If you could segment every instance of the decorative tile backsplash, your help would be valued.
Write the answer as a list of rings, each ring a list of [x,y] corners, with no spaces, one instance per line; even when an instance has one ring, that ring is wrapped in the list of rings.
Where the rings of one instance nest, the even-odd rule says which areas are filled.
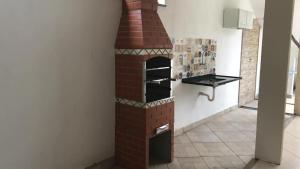
[[[215,73],[215,63],[217,47],[217,43],[216,40],[208,39],[200,39],[187,38],[183,39],[174,40],[173,59],[173,78],[180,79],[195,76]]]

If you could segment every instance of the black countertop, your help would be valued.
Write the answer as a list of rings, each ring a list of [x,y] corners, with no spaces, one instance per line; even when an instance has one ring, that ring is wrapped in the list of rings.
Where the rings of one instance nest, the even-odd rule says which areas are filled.
[[[225,76],[221,75],[209,74],[208,75],[198,76],[182,79],[182,83],[188,84],[199,85],[215,87],[217,87],[221,85],[224,85],[231,82],[237,81],[242,79],[241,77]]]

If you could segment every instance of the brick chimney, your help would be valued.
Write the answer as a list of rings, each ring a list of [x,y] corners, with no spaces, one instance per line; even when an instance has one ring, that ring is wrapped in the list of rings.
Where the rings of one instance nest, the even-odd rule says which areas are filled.
[[[172,49],[172,44],[164,27],[158,15],[157,11],[158,5],[157,0],[123,0],[123,10],[122,17],[120,23],[116,45],[116,49],[159,49],[161,48],[166,49]]]
[[[173,158],[174,126],[174,100],[170,93],[171,87],[170,83],[171,73],[172,44],[160,19],[157,13],[157,9],[158,5],[157,0],[123,0],[123,10],[116,42],[116,61],[115,65],[116,71],[116,113],[115,148],[116,164],[125,169],[148,169],[152,156],[165,162],[171,162]]]

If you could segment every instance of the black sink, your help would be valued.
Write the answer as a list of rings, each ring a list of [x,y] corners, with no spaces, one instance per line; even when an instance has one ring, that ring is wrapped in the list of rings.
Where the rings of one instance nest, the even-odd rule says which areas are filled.
[[[226,76],[221,75],[209,74],[208,75],[198,76],[182,79],[182,83],[197,85],[199,85],[215,87],[222,85],[224,85],[231,82],[237,81],[243,78],[240,77]]]

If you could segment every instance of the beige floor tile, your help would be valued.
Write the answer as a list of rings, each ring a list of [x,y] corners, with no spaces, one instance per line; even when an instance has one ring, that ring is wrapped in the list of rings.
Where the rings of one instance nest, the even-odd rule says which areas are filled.
[[[235,115],[225,115],[219,118],[223,120],[218,120],[219,122],[223,122],[221,121],[226,122],[230,122],[228,123],[237,122],[249,122],[249,120]]]
[[[195,130],[188,132],[187,135],[193,143],[198,142],[211,142],[209,143],[221,142],[221,141],[213,132],[209,131],[193,131]]]
[[[222,165],[217,162],[215,157],[203,157],[204,160],[209,168],[218,169],[222,169],[225,167],[220,166]]]
[[[248,163],[254,157],[255,145],[255,138],[256,136],[253,124],[255,124],[257,117],[256,111],[244,109],[239,109],[209,121],[206,125],[202,125],[192,130],[186,134],[181,135],[175,139],[175,157],[185,157],[183,158],[175,158],[171,164],[158,165],[153,169],[209,169],[209,167],[212,169],[236,169]],[[254,169],[300,169],[300,118],[295,118],[285,130],[283,158],[282,164],[279,166],[266,163],[259,161],[254,167]],[[222,141],[226,141],[226,143],[202,143],[200,142],[192,144],[191,142],[191,138],[195,141],[207,140],[207,141],[215,139],[210,138],[210,134],[205,135],[200,133],[209,133],[212,131]],[[247,141],[243,142],[245,138]],[[241,142],[236,142],[240,140]],[[113,168],[117,169],[121,168]]]
[[[209,132],[212,130],[208,129],[210,128],[205,125],[201,125],[197,127],[191,130],[191,131],[200,132]]]
[[[254,142],[255,144],[256,138],[256,132],[243,132],[243,135],[244,133],[247,137],[247,141],[250,142]]]
[[[241,123],[251,123],[256,124],[257,116],[257,112],[252,110],[242,109],[238,109],[231,112],[227,113],[222,116],[216,118],[210,121],[216,122],[220,122]]]
[[[190,139],[188,138],[186,134],[182,134],[184,135],[176,136],[174,139],[175,144],[182,144],[191,143]]]
[[[291,132],[286,130],[285,133],[286,134],[288,134],[292,136],[298,138],[296,139],[300,139],[300,131],[293,131]]]
[[[299,134],[300,130],[300,118],[296,117],[287,128],[286,127],[285,134],[283,148],[283,152],[281,165],[276,165],[260,161],[256,163],[253,169],[300,169],[300,140],[297,134]]]
[[[299,169],[300,167],[300,158],[294,154],[288,151],[284,150],[283,153],[283,157],[281,165],[276,165],[260,161],[256,163],[253,169]]]
[[[181,167],[179,163],[177,158],[174,158],[174,161],[172,163],[168,164],[168,169],[181,169]]]
[[[178,160],[182,169],[209,169],[209,168],[206,164],[202,158],[198,157],[196,158],[178,158]]]
[[[246,104],[246,105],[243,106],[249,107],[258,108],[258,100],[255,100],[251,102]]]
[[[224,142],[243,142],[248,141],[249,137],[245,134],[243,133],[245,132],[235,131],[219,131],[214,133]]]
[[[257,115],[256,110],[255,112],[254,110],[255,114],[250,114],[250,113],[246,115],[245,116],[245,117],[247,120],[248,121],[255,124],[256,126],[257,122]]]
[[[149,169],[168,169],[168,168],[167,164],[158,164],[160,165],[155,165],[149,166]]]
[[[221,156],[230,156],[235,154],[223,143],[194,143],[194,145],[199,153],[200,155],[200,156],[204,157]]]
[[[256,114],[252,112],[248,112],[248,110],[244,109],[237,109],[222,116],[223,119],[226,119],[227,122],[251,122],[249,118],[252,118],[253,115],[256,116]]]
[[[258,161],[252,169],[279,169],[277,167],[279,166],[272,164],[261,161],[259,161],[259,163]]]
[[[231,122],[225,118],[224,119],[221,115],[221,117],[216,117],[218,118],[213,119],[213,122],[218,122],[216,123],[220,122],[223,123],[227,122]]]
[[[235,168],[240,169],[244,168],[246,164],[240,159],[236,156],[226,156],[222,157],[203,157],[204,160],[209,167],[210,168],[217,169],[221,168],[219,169]]]
[[[291,153],[287,151],[283,151],[283,158],[281,164],[282,165],[276,165],[260,161],[256,163],[253,169],[285,169],[299,169],[300,167],[300,159],[298,157]]]
[[[245,156],[254,155],[255,149],[255,143],[251,142],[233,142],[229,143],[226,143],[227,146],[237,155],[241,156]]]
[[[231,124],[238,129],[240,131],[256,131],[256,123],[250,122],[235,122]]]
[[[175,144],[174,147],[174,153],[175,157],[198,157],[199,155],[198,151],[195,148],[192,144]]]
[[[218,122],[212,121],[214,122],[209,122],[205,124],[213,131],[237,131],[239,130],[230,124],[232,123],[226,122]]]
[[[248,164],[253,158],[254,160],[254,155],[250,156],[239,156],[240,159],[246,164]]]
[[[300,138],[300,118],[295,118],[291,124],[288,124],[290,125],[286,128],[285,132],[290,134],[298,138]]]
[[[300,157],[291,152],[285,150],[284,149],[283,154],[282,162],[279,168],[282,169],[282,168],[295,169],[300,169]]]
[[[299,157],[300,159],[300,139],[299,139],[296,137],[288,133],[285,133],[284,142],[284,149]]]
[[[178,158],[174,158],[173,162],[169,163],[155,164],[150,165],[149,168],[150,169],[181,169],[180,165],[177,159]]]

